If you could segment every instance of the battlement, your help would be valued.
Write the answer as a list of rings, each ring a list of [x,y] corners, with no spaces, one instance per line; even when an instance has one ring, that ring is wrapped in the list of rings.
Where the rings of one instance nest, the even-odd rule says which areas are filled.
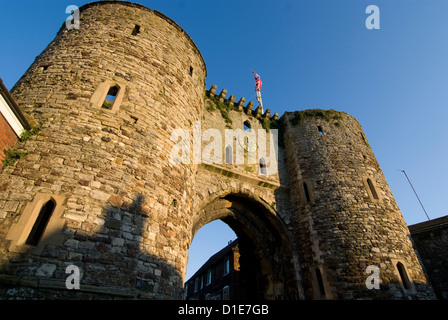
[[[248,102],[246,106],[245,105],[246,97],[241,97],[239,101],[235,103],[235,95],[232,94],[228,99],[226,97],[227,93],[227,89],[222,89],[218,96],[216,93],[217,85],[212,85],[210,89],[206,90],[206,94],[209,98],[216,99],[220,102],[231,106],[236,110],[246,113],[247,115],[251,115],[259,119],[264,118],[268,119],[271,121],[275,121],[279,118],[279,114],[275,112],[273,116],[270,115],[270,109],[266,109],[266,110],[262,115],[262,107],[259,105],[254,111],[253,109],[254,105],[253,101]]]

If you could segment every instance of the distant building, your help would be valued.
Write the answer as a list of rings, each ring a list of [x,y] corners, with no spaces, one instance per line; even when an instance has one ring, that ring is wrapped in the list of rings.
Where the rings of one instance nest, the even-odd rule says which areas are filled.
[[[185,284],[185,296],[186,300],[234,300],[239,298],[237,288],[239,269],[239,253],[238,240],[231,242],[224,248],[210,258]]]
[[[410,232],[415,245],[420,255],[422,261],[438,299],[444,300],[448,300],[448,216],[445,216],[409,226]]]
[[[3,83],[2,79],[0,77],[0,168],[1,166],[1,162],[5,157],[5,152],[14,145],[20,136],[22,132],[26,129],[31,129],[27,121],[10,94],[8,90]]]

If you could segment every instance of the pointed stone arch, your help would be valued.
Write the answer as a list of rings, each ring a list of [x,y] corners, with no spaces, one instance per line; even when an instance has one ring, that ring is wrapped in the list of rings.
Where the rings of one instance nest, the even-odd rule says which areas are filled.
[[[236,234],[239,240],[240,254],[240,296],[244,299],[297,299],[303,296],[298,271],[298,260],[294,255],[295,251],[284,224],[271,206],[261,198],[247,191],[227,190],[219,193],[210,195],[205,205],[199,208],[193,216],[191,232],[191,240],[201,227],[212,221],[219,219],[226,223]]]

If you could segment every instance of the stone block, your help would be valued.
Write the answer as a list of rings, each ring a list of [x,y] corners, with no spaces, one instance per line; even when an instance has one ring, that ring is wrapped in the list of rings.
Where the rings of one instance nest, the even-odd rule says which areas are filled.
[[[41,277],[52,277],[57,267],[55,264],[51,264],[45,263],[46,264],[42,264],[41,266],[37,268],[36,272],[36,276]]]

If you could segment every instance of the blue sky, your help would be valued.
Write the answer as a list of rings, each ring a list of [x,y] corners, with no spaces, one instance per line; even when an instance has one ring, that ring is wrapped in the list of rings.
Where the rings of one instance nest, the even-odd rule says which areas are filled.
[[[196,0],[139,0],[141,4],[164,13],[178,23],[190,36],[197,45],[207,64],[207,88],[214,84],[239,98],[256,101],[251,68],[259,73],[263,82],[262,94],[264,107],[271,109],[271,113],[318,108],[345,111],[358,119],[381,166],[404,217],[408,225],[424,221],[426,217],[404,175],[396,169],[406,170],[430,217],[435,218],[448,214],[448,207],[444,202],[444,197],[448,197],[448,174],[446,168],[448,152],[448,77],[448,1],[444,0],[299,0],[210,0],[206,1]],[[2,1],[0,5],[0,76],[9,90],[56,34],[66,17],[65,8],[69,5],[80,6],[90,1],[40,0],[36,1]],[[213,223],[200,230],[190,251],[190,259],[199,265],[235,237],[231,230],[223,231],[221,223]],[[372,4],[380,8],[380,30],[369,30],[365,27],[366,7]],[[187,279],[195,267],[189,267]]]

